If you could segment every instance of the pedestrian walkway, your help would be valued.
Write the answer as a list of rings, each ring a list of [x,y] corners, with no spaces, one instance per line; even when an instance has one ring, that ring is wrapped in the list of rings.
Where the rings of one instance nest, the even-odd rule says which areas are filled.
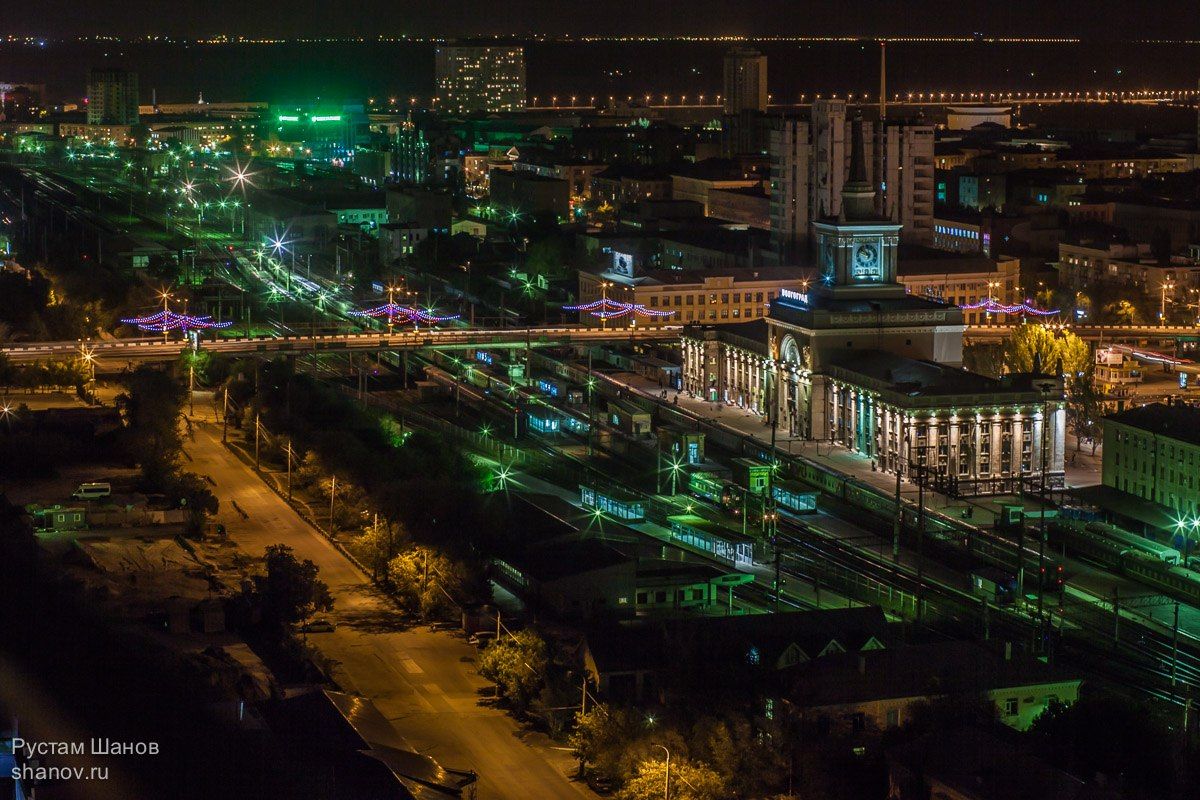
[[[661,404],[666,404],[740,435],[749,435],[768,445],[771,440],[771,430],[764,417],[735,405],[708,401],[671,390],[664,393],[654,381],[633,373],[611,373],[604,377],[627,391],[636,392]],[[871,458],[833,443],[809,440],[776,431],[775,442],[780,451],[848,475],[885,493],[894,494],[896,490],[895,475],[878,470]],[[970,524],[982,527],[992,527],[1003,505],[1021,505],[1034,513],[1040,509],[1037,501],[1010,495],[964,498],[955,498],[927,489],[924,493],[925,507],[953,516],[969,519]],[[904,479],[901,484],[901,496],[916,503],[920,492],[916,484]]]

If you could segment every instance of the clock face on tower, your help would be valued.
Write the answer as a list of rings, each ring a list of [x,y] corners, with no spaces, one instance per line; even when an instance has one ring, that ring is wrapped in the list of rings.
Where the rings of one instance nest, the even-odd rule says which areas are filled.
[[[854,251],[852,277],[858,281],[877,281],[882,279],[881,267],[878,248],[874,244],[864,243],[858,245]]]

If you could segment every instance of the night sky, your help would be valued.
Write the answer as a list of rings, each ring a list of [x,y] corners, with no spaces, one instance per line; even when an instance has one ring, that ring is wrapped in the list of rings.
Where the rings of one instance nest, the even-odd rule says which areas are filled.
[[[156,34],[202,36],[218,33],[260,36],[411,34],[453,36],[486,33],[594,34],[887,35],[1044,35],[1095,38],[1187,38],[1200,36],[1200,20],[1194,0],[1146,0],[1138,4],[1124,0],[931,0],[689,0],[510,0],[439,2],[428,0],[329,0],[166,2],[159,0],[38,0],[7,3],[0,21],[0,34],[67,36],[98,34],[121,35]]]

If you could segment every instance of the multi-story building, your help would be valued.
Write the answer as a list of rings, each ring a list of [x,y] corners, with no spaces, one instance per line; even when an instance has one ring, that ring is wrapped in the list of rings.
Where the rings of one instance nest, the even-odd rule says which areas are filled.
[[[1200,408],[1184,405],[1166,405],[1157,403],[1129,409],[1103,419],[1103,485],[1170,508],[1179,518],[1194,519],[1200,512]]]
[[[812,104],[811,129],[811,176],[804,187],[809,192],[808,221],[819,218],[839,216],[841,209],[842,190],[846,179],[850,155],[847,148],[850,121],[846,120],[846,101],[835,99],[819,99]]]
[[[405,183],[424,184],[431,179],[431,148],[423,128],[409,118],[397,126],[393,139],[393,177]]]
[[[579,304],[606,299],[668,314],[641,315],[632,313],[607,323],[618,327],[690,324],[720,325],[761,319],[766,315],[769,303],[787,289],[799,291],[809,283],[808,273],[800,270],[783,268],[721,271],[715,274],[683,273],[667,270],[647,270],[632,277],[614,269],[599,272],[579,271]],[[584,320],[594,322],[594,318],[582,313]],[[614,262],[621,257],[614,252]]]
[[[876,134],[878,145],[874,161],[874,185],[877,192],[876,211],[884,217],[903,226],[901,230],[901,239],[905,242],[928,244],[933,240],[933,213],[935,197],[934,140],[933,126],[888,120]]]
[[[570,184],[565,180],[547,177],[527,171],[491,170],[490,175],[490,196],[492,205],[504,211],[526,214],[548,213],[565,220],[570,216]]]
[[[38,118],[43,112],[43,106],[45,94],[45,86],[41,84],[24,84],[0,82],[0,120],[9,123],[29,122]]]
[[[1018,303],[1023,299],[1020,295],[1020,259],[1007,256],[991,259],[981,255],[953,255],[923,248],[907,248],[899,260],[897,274],[899,282],[904,285],[910,294],[931,298],[948,304],[964,307],[963,320],[967,325],[998,324],[1010,322],[1004,314],[993,313],[981,308],[973,309],[969,307],[990,299],[1006,305]]]
[[[710,189],[708,194],[709,204],[709,216],[720,220],[761,230],[771,230],[769,195],[760,187],[749,187],[732,189]]]
[[[457,114],[490,113],[521,110],[526,104],[526,73],[523,47],[464,46],[448,45],[439,47],[435,51],[435,66],[439,108],[444,112]]]
[[[1076,147],[1058,152],[1058,159],[1061,166],[1071,169],[1087,179],[1107,179],[1145,177],[1159,174],[1185,172],[1191,169],[1189,158],[1171,151],[1150,148],[1133,150],[1127,149]]]
[[[531,150],[527,153],[522,153],[513,164],[513,170],[518,172],[525,171],[541,176],[567,181],[572,204],[578,204],[591,199],[593,188],[593,178],[607,169],[608,165],[586,159],[562,157]]]
[[[600,204],[607,204],[617,209],[624,205],[650,200],[662,200],[671,198],[672,181],[668,169],[661,167],[621,164],[610,166],[593,177],[592,197]]]
[[[734,159],[708,159],[693,165],[680,167],[671,174],[672,183],[671,196],[673,200],[690,200],[701,204],[707,217],[710,213],[709,204],[709,190],[716,189],[756,188],[762,186],[764,177],[758,170],[759,164],[755,161],[742,161]]]
[[[136,72],[112,68],[96,69],[90,71],[88,77],[87,120],[89,125],[133,126],[139,123],[138,86],[138,76]]]
[[[809,240],[810,208],[810,127],[807,121],[784,117],[777,120],[770,134],[770,224],[772,249],[781,263],[794,263],[807,246]]]
[[[900,225],[874,214],[875,193],[866,173],[862,125],[855,125],[852,137],[850,180],[844,184],[840,215],[815,222],[822,277],[808,291],[782,290],[769,307],[765,348],[745,348],[719,334],[714,348],[703,333],[684,332],[684,386],[710,400],[731,402],[730,387],[722,376],[741,373],[737,387],[752,387],[742,406],[768,409],[769,418],[788,436],[837,443],[870,459],[877,469],[900,472],[956,496],[1009,493],[1047,476],[1050,485],[1062,482],[1065,418],[1063,377],[1036,373],[994,379],[962,370],[963,311],[955,306],[909,293],[896,275]],[[734,365],[723,370],[716,367],[722,359]]]
[[[934,138],[932,126],[888,119],[882,126],[875,122],[860,121],[864,132],[864,154],[869,171],[868,177],[875,189],[875,213],[901,225],[905,241],[927,243],[932,240],[932,224],[935,189],[934,170]],[[850,139],[851,126],[858,122],[848,118],[846,100],[824,99],[814,102],[812,112],[813,160],[810,211],[812,218],[839,215],[842,189],[849,173],[850,157],[846,144]]]
[[[979,211],[989,208],[1002,209],[1007,202],[1007,182],[1005,173],[988,173],[984,174],[962,174],[957,176],[958,205]]]
[[[765,112],[768,107],[767,74],[767,57],[758,51],[742,48],[736,48],[726,53],[724,60],[724,114],[735,115],[745,111]]]
[[[1094,356],[1093,377],[1095,388],[1104,396],[1106,403],[1116,406],[1118,411],[1123,410],[1125,401],[1130,400],[1136,393],[1136,388],[1142,381],[1141,364],[1122,349],[1115,347],[1098,348]]]
[[[1200,287],[1200,253],[1193,249],[1186,255],[1174,256],[1165,261],[1153,257],[1149,244],[1091,243],[1072,244],[1063,242],[1059,246],[1058,272],[1060,285],[1076,292],[1085,291],[1098,285],[1106,285],[1125,294],[1157,303],[1160,311],[1170,313],[1172,306],[1194,306]]]
[[[931,246],[937,249],[955,253],[984,253],[984,228],[981,221],[973,221],[965,219],[934,217],[934,238]]]
[[[369,120],[362,104],[330,107],[273,107],[267,129],[259,142],[260,151],[271,157],[289,156],[293,158],[342,165],[351,164],[358,146],[370,141]]]

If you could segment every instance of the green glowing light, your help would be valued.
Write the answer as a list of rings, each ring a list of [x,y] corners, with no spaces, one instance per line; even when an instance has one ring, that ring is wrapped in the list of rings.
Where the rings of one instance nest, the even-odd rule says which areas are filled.
[[[299,122],[300,120],[299,116],[293,115],[278,115],[278,122]]]
[[[311,117],[311,122],[340,122],[342,119],[341,115],[326,115],[324,116],[315,116]]]

